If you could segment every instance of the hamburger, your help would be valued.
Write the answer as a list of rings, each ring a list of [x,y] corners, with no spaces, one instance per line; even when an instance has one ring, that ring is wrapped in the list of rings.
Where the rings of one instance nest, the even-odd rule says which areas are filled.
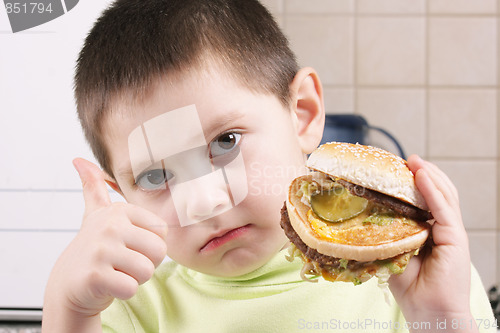
[[[376,276],[385,287],[391,274],[399,274],[404,271],[411,257],[416,255],[429,237],[431,216],[424,198],[415,186],[414,176],[403,159],[382,149],[358,144],[331,142],[321,146],[312,153],[308,159],[307,164],[312,173],[294,179],[289,188],[288,196],[282,211],[281,226],[291,242],[289,261],[299,256],[304,264],[300,275],[306,280],[315,281],[316,277],[322,276],[325,280],[351,282],[358,285]]]

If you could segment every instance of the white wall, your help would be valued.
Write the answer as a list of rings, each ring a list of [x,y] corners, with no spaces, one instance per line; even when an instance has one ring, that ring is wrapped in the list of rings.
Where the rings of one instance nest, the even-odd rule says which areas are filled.
[[[66,14],[52,21],[24,32],[12,33],[4,7],[0,5],[0,308],[41,307],[44,287],[54,261],[78,230],[83,212],[83,203],[79,177],[72,165],[72,158],[79,156],[93,160],[92,154],[84,141],[76,115],[72,89],[72,79],[76,58],[86,35],[94,21],[110,1],[80,1],[77,6]]]

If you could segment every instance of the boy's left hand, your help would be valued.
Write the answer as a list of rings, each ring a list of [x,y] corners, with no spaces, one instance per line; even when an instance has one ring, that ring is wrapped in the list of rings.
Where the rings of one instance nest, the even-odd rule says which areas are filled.
[[[415,176],[415,181],[419,190],[423,195],[435,220],[432,229],[432,235],[435,245],[430,249],[424,249],[419,256],[413,257],[403,274],[392,276],[389,281],[391,290],[402,310],[406,320],[410,322],[422,321],[435,323],[437,319],[452,321],[469,321],[472,317],[470,310],[470,258],[467,234],[463,225],[459,204],[458,193],[455,187],[446,175],[432,163],[423,160],[416,155],[412,155],[408,160],[408,164]]]

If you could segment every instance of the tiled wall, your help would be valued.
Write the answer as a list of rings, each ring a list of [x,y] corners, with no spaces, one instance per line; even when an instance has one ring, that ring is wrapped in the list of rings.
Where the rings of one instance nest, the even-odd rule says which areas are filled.
[[[485,286],[489,287],[500,280],[500,225],[497,214],[499,158],[498,134],[499,122],[497,97],[500,91],[498,85],[499,1],[494,0],[296,0],[264,0],[285,30],[302,65],[316,67],[324,84],[326,110],[331,113],[360,113],[372,124],[386,128],[398,138],[408,154],[416,153],[434,162],[449,175],[459,190],[463,217],[469,236],[473,262],[480,272]]]

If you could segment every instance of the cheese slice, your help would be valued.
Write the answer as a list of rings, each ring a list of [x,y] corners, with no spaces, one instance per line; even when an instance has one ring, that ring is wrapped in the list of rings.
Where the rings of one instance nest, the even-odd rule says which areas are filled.
[[[370,216],[368,208],[366,211],[352,219],[342,223],[329,223],[320,219],[309,209],[307,215],[310,226],[318,238],[336,243],[363,246],[372,246],[396,241],[410,236],[420,232],[425,229],[425,226],[420,226],[417,222],[401,216],[395,216],[388,224],[367,223],[366,219]]]

